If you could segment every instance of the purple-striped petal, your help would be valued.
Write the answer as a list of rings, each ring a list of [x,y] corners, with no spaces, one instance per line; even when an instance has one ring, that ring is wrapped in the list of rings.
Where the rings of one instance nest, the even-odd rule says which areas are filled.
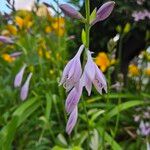
[[[87,58],[88,56],[87,62],[85,66],[85,71],[84,69],[85,73],[90,80],[93,81],[95,76],[95,72],[94,63],[91,56],[91,53],[88,49],[87,54]]]
[[[88,96],[90,96],[92,88],[92,83],[90,79],[88,77],[84,71],[83,76],[83,87],[84,85],[88,93]]]
[[[14,83],[14,87],[20,87],[21,85],[22,80],[25,68],[26,68],[26,64],[25,64],[18,73],[15,78]]]
[[[64,70],[63,73],[61,80],[59,85],[62,85],[62,83],[67,92],[69,91],[79,82],[82,72],[81,64],[80,59],[81,54],[84,48],[84,45],[81,45],[77,53],[74,57],[74,58],[69,61]]]
[[[62,4],[59,6],[61,10],[62,10],[64,14],[72,18],[79,19],[83,19],[83,16],[71,6],[67,4]]]
[[[107,85],[106,80],[103,74],[99,68],[98,68],[96,64],[95,63],[95,68],[96,72],[94,81],[93,82],[94,85],[97,91],[101,94],[102,94],[102,90],[104,87],[104,89],[107,94]]]
[[[67,97],[65,105],[65,108],[67,113],[71,113],[78,103],[80,99],[82,92],[83,86],[80,82],[77,86],[72,89]]]
[[[20,97],[22,101],[23,100],[24,101],[27,97],[28,96],[29,86],[32,75],[32,73],[30,73],[27,78],[27,79],[21,89]]]
[[[78,114],[78,110],[77,105],[71,113],[68,120],[66,127],[66,131],[68,135],[70,135],[77,121]]]

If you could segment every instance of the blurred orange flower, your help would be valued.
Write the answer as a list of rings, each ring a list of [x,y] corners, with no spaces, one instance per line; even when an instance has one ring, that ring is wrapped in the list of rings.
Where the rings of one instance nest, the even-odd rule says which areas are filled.
[[[140,70],[137,65],[133,64],[130,64],[129,67],[129,75],[134,76],[138,76],[140,74]]]
[[[14,61],[16,59],[12,57],[8,54],[6,53],[4,53],[3,55],[2,53],[2,58],[6,61],[10,63]]]
[[[15,21],[16,23],[19,27],[21,30],[24,26],[26,28],[30,28],[33,24],[33,23],[32,19],[30,15],[26,15],[28,16],[25,16],[25,18],[22,18],[18,16],[15,17]]]
[[[102,71],[103,72],[105,72],[107,68],[111,65],[111,61],[109,59],[106,53],[104,52],[100,52],[96,58],[95,63],[96,61],[96,63],[100,68]],[[113,65],[115,63],[113,62],[112,62]],[[113,61],[114,61],[114,60],[113,59]]]

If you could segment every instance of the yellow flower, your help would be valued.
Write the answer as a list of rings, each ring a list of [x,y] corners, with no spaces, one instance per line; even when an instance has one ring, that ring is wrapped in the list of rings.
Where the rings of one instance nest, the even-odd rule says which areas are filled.
[[[21,30],[24,26],[26,28],[30,28],[33,24],[32,19],[30,15],[26,15],[28,16],[25,16],[25,18],[22,18],[18,16],[15,17],[15,21],[16,23],[19,27]]]
[[[129,74],[132,76],[138,76],[140,73],[140,71],[138,67],[137,66],[137,65],[132,64],[130,65],[129,66]]]
[[[148,69],[145,69],[144,73],[146,74],[144,75],[150,76],[150,68],[146,68]]]
[[[46,51],[45,53],[45,57],[48,59],[50,59],[51,56],[49,51]]]
[[[2,54],[2,58],[6,61],[10,63],[14,61],[16,59],[12,57],[8,54],[6,53],[4,54]]]
[[[65,31],[63,28],[59,28],[56,32],[57,35],[61,37],[64,35]]]
[[[33,24],[33,23],[31,15],[27,15],[24,19],[24,25],[26,28],[30,28]]]
[[[52,30],[53,29],[49,26],[46,26],[45,31],[46,33],[50,33]]]
[[[55,19],[54,24],[53,22],[52,27],[55,31],[58,36],[63,36],[65,32],[65,21],[63,17]]]
[[[21,17],[17,16],[16,15],[15,20],[16,24],[18,25],[21,30],[23,27],[24,21]]]
[[[96,58],[95,63],[96,61],[96,63],[100,68],[102,71],[103,72],[107,71],[106,70],[110,65],[110,61],[106,53],[102,52],[100,52]]]
[[[40,47],[38,50],[38,55],[41,57],[43,57],[43,51]]]
[[[17,30],[16,26],[12,25],[7,25],[7,27],[6,27],[9,32],[13,35],[16,35],[17,34]]]

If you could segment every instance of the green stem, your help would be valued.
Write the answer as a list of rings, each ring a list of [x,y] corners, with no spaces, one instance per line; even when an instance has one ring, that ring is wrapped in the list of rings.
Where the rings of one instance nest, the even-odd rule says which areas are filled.
[[[86,16],[85,30],[86,34],[86,45],[85,45],[88,50],[89,46],[89,42],[90,28],[90,4],[89,0],[86,0],[85,2]]]
[[[85,4],[86,16],[85,28],[86,36],[86,42],[85,46],[86,48],[84,54],[83,62],[87,61],[86,60],[86,55],[88,48],[89,50],[89,45],[90,31],[90,1],[89,0],[85,0]],[[87,149],[89,149],[88,145],[89,143],[90,137],[89,122],[87,111],[86,105],[84,100],[82,96],[82,102],[84,110],[86,116],[87,124],[88,136],[87,145]]]

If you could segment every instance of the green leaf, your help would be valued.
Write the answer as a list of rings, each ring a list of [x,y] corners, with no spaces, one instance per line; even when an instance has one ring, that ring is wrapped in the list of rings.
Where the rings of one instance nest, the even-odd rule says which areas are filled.
[[[49,94],[46,94],[46,105],[45,116],[48,121],[50,116],[52,105],[52,100]]]
[[[100,120],[100,122],[102,122],[106,120],[108,120],[112,117],[116,115],[120,112],[124,110],[126,110],[132,107],[134,107],[139,105],[143,105],[146,103],[143,101],[138,101],[134,100],[136,101],[131,101],[120,104],[111,110],[109,112],[105,113],[105,117]]]
[[[90,16],[90,23],[91,23],[95,20],[96,16],[96,7],[92,12]]]
[[[124,33],[128,33],[130,31],[131,27],[130,23],[126,23],[126,24],[123,31]]]
[[[17,129],[17,127],[19,127],[33,112],[41,105],[41,101],[40,101],[36,99],[31,99],[27,101],[26,101],[18,107],[14,113],[12,114],[12,118],[10,122],[5,126],[2,129],[0,133],[0,149],[5,150],[9,150],[11,146],[11,144],[13,140],[15,133]]]
[[[19,116],[19,119],[18,126],[28,118],[41,104],[41,101],[38,100],[33,98],[33,99],[28,100],[25,102],[20,106],[19,107],[13,114],[13,116]]]
[[[120,33],[122,32],[122,28],[119,24],[116,28],[116,30],[119,34]]]
[[[82,36],[81,34],[82,40],[82,42],[85,46],[86,44],[86,33],[84,29],[82,29]]]
[[[95,128],[92,133],[90,144],[91,149],[94,150],[98,150],[100,142],[99,141],[99,135],[97,130]]]
[[[18,117],[16,116],[14,116],[11,121],[7,124],[8,125],[4,127],[0,133],[0,149],[3,150],[10,150],[11,148],[11,144],[13,140],[15,133],[15,132],[17,128],[18,121]]]
[[[108,141],[108,143],[112,148],[114,150],[122,150],[122,149],[118,143],[105,131],[104,130],[102,127],[99,127],[97,128],[102,138],[103,136],[104,138],[104,139],[107,143]]]
[[[92,115],[92,116],[90,120],[92,122],[94,122],[99,116],[105,112],[104,110],[100,110],[96,112]]]
[[[57,137],[58,141],[57,141],[59,145],[64,146],[62,147],[66,147],[68,144],[65,138],[62,134],[59,134]]]

